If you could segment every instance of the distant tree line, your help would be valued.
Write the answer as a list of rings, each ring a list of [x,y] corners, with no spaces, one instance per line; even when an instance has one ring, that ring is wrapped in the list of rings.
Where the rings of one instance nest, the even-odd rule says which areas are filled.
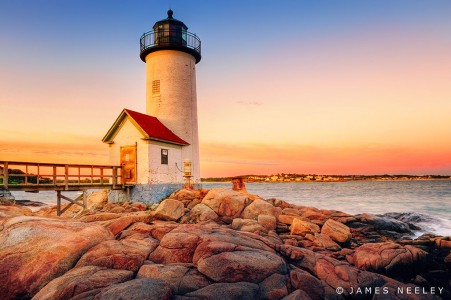
[[[277,177],[277,178],[291,181],[295,181],[297,179],[307,179],[310,181],[324,180],[324,178],[333,178],[343,180],[375,180],[386,179],[401,180],[432,179],[451,179],[450,175],[407,175],[401,174],[391,175],[387,174],[377,175],[330,175],[302,174],[290,173],[288,174],[282,173],[271,175],[246,175],[231,177],[215,177],[201,178],[201,182],[231,182],[233,178],[239,177],[249,182],[260,182],[267,181],[273,177]]]
[[[53,183],[52,179],[40,176],[39,177],[36,175],[31,173],[27,175],[24,171],[17,169],[8,169],[8,184],[25,184],[25,180],[26,181],[31,184],[37,184],[38,182],[38,177],[39,179],[39,183],[46,184]],[[3,183],[3,178],[0,178],[0,183]],[[3,168],[1,168],[0,170],[3,174]]]

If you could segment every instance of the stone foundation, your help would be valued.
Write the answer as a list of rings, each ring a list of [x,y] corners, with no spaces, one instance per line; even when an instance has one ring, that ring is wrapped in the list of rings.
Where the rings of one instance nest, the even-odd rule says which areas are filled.
[[[162,200],[170,196],[174,192],[178,190],[183,188],[183,184],[138,184],[131,187],[129,192],[120,190],[118,191],[114,190],[110,191],[109,196],[109,202],[115,203],[116,202],[142,202],[148,204],[154,203],[158,203]],[[194,185],[195,189],[199,186]]]

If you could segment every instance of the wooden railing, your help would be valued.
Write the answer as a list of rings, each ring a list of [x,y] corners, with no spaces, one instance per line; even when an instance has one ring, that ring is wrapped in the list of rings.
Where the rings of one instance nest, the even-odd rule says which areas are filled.
[[[100,188],[120,189],[123,188],[122,175],[122,170],[120,166],[98,165],[59,164],[47,163],[25,162],[0,161],[0,187],[10,190],[36,191],[43,190],[78,190]]]

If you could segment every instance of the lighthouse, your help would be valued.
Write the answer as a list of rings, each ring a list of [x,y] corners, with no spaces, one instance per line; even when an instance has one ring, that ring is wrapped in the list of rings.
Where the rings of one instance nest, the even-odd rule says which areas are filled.
[[[103,139],[103,142],[109,144],[110,160],[111,164],[121,165],[123,182],[130,187],[132,201],[156,202],[166,197],[171,193],[180,188],[188,181],[192,184],[200,182],[196,80],[196,65],[201,59],[201,42],[198,36],[188,31],[188,27],[181,21],[173,18],[173,10],[169,10],[166,18],[156,22],[151,31],[144,33],[140,39],[140,57],[146,67],[146,113],[125,109],[120,114]]]
[[[141,49],[140,59],[146,63],[146,113],[156,117],[172,131],[189,144],[181,150],[183,158],[191,160],[194,180],[199,181],[200,177],[198,135],[197,101],[196,84],[196,65],[201,59],[201,41],[196,35],[188,32],[188,28],[183,22],[173,18],[173,10],[168,10],[166,19],[156,22],[152,31],[143,34],[140,45]]]

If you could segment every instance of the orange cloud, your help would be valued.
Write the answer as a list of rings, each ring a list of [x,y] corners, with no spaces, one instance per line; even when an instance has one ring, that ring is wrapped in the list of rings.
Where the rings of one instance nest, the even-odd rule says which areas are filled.
[[[49,142],[20,142],[0,141],[0,160],[34,162],[63,163],[86,164],[108,164],[108,150],[107,146],[98,141],[94,143],[88,140],[81,140],[84,142],[76,143],[71,143],[65,142],[61,143]]]

